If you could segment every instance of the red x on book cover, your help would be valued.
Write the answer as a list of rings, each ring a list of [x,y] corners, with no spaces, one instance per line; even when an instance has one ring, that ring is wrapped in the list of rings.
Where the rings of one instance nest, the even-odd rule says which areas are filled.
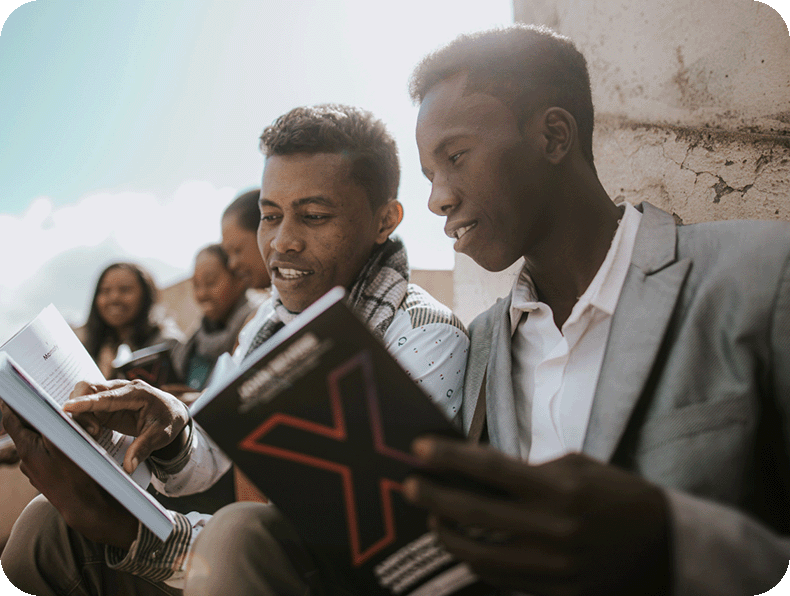
[[[484,588],[466,566],[453,559],[427,529],[425,512],[406,503],[400,488],[406,476],[420,464],[409,454],[412,440],[425,432],[463,438],[460,433],[343,302],[344,292],[337,288],[326,295],[256,350],[232,378],[212,385],[193,406],[193,417],[241,469],[293,524],[310,550],[356,593],[432,596],[481,594]]]

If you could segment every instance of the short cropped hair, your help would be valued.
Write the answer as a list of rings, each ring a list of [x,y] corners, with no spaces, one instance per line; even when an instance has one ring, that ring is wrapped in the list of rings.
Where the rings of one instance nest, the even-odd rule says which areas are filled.
[[[196,260],[203,255],[214,255],[219,261],[224,269],[228,269],[229,258],[221,244],[216,243],[205,246],[196,253]]]
[[[520,127],[546,101],[569,112],[577,122],[580,145],[584,158],[594,170],[592,143],[594,116],[589,76],[585,59],[569,39],[546,27],[521,24],[463,35],[424,58],[415,69],[410,80],[409,89],[412,100],[420,104],[434,85],[460,73],[467,74],[466,92],[485,92],[503,101],[513,111]]]
[[[359,108],[337,104],[323,104],[306,107],[298,107],[279,117],[264,130],[260,138],[260,147],[265,156],[305,153],[341,153],[351,161],[351,177],[366,190],[371,205],[374,211],[384,204],[397,198],[400,175],[400,169],[397,145],[383,122],[367,111]]]
[[[257,233],[260,217],[259,199],[260,189],[257,188],[240,194],[227,206],[222,216],[222,220],[232,215],[236,217],[237,224],[243,229]]]

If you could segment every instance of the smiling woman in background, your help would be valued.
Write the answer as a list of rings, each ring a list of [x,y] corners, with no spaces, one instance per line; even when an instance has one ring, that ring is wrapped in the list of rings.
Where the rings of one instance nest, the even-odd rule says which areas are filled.
[[[196,257],[194,272],[192,280],[194,296],[203,314],[200,326],[186,343],[176,347],[173,352],[173,363],[177,373],[191,390],[195,391],[203,389],[218,358],[223,352],[231,352],[235,345],[238,333],[249,316],[254,312],[258,304],[249,301],[245,295],[245,284],[240,278],[235,276],[228,266],[228,256],[220,245],[212,244],[199,251]]]
[[[171,319],[157,320],[153,314],[153,307],[156,301],[157,289],[150,275],[138,265],[126,262],[118,262],[110,265],[100,274],[86,324],[78,334],[89,352],[107,379],[113,378],[116,374],[112,365],[120,345],[127,344],[132,351],[166,342],[172,342],[175,346],[184,336]]]

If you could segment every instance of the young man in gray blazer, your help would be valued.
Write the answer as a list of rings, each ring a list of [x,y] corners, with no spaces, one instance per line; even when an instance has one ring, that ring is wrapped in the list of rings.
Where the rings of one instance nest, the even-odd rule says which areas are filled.
[[[486,430],[492,448],[427,438],[414,444],[415,452],[440,472],[475,481],[468,490],[424,474],[406,483],[411,500],[430,509],[438,534],[447,547],[493,585],[531,594],[759,594],[774,586],[788,569],[790,521],[790,226],[776,222],[724,222],[679,226],[670,215],[648,204],[615,206],[598,180],[592,154],[593,109],[585,60],[570,42],[546,29],[518,26],[459,38],[425,59],[415,70],[410,91],[420,107],[416,133],[423,172],[432,184],[429,209],[446,219],[445,232],[457,241],[454,247],[490,271],[501,271],[523,256],[526,264],[512,291],[474,321],[461,417],[466,431]]]

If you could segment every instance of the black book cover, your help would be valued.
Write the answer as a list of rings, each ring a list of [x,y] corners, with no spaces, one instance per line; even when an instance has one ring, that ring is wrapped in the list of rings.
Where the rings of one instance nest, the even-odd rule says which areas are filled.
[[[232,379],[213,384],[193,406],[193,417],[240,468],[294,525],[309,548],[356,593],[430,596],[479,594],[484,589],[467,567],[452,558],[427,529],[425,512],[408,504],[401,493],[401,483],[419,464],[409,452],[413,439],[426,432],[462,438],[461,434],[343,302],[344,292],[339,287],[326,295],[256,350]]]
[[[114,360],[113,365],[120,378],[131,380],[140,379],[158,388],[168,384],[175,384],[181,382],[176,373],[171,358],[172,343],[167,342],[134,351],[128,357]]]

